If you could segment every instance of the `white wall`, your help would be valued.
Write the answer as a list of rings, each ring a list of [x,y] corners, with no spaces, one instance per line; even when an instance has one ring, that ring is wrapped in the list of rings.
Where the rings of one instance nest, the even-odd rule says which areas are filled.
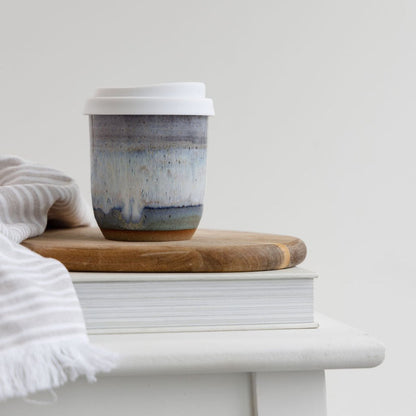
[[[128,1],[0,1],[0,93],[1,153],[11,153],[61,169],[77,179],[85,196],[89,198],[89,151],[87,118],[81,114],[85,98],[98,86],[128,86],[167,81],[204,81],[216,107],[216,116],[210,122],[208,181],[203,227],[287,233],[304,238],[310,252],[304,266],[319,271],[321,276],[316,289],[318,310],[369,331],[387,345],[386,363],[373,370],[329,371],[328,376],[329,415],[415,415],[414,387],[409,372],[415,369],[415,255],[415,145],[416,3],[411,1],[228,1],[224,0]]]

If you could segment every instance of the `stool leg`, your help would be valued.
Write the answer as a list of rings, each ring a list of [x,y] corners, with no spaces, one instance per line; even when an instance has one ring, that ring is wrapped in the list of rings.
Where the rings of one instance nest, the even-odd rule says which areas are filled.
[[[253,414],[257,416],[326,416],[326,399],[325,374],[323,370],[321,371],[296,371],[261,373],[252,373],[252,392]]]

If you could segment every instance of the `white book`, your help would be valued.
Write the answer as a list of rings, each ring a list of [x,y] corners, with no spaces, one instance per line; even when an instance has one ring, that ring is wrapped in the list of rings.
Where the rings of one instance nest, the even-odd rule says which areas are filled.
[[[75,289],[79,298],[89,333],[123,333],[146,332],[267,329],[288,328],[313,328],[317,326],[314,320],[313,285],[318,274],[296,267],[289,269],[261,272],[219,273],[71,273]]]

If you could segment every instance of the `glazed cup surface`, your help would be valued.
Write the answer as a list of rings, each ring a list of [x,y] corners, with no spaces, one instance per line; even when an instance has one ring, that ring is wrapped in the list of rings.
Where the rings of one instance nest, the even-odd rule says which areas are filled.
[[[106,238],[118,240],[145,241],[158,241],[183,240],[191,238],[199,224],[202,214],[205,186],[207,135],[207,116],[183,115],[90,115],[91,163],[91,187],[94,215],[101,230]]]

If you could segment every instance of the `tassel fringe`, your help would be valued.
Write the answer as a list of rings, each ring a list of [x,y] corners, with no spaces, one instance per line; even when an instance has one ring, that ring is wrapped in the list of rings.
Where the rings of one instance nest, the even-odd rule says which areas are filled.
[[[108,372],[114,368],[118,360],[117,354],[105,350],[100,347],[90,344],[87,340],[77,341],[69,340],[50,343],[38,343],[14,348],[0,353],[0,402],[12,397],[23,397],[36,392],[56,388],[62,385],[69,380],[74,381],[80,376],[84,375],[89,382],[96,382],[96,373],[103,372]]]

